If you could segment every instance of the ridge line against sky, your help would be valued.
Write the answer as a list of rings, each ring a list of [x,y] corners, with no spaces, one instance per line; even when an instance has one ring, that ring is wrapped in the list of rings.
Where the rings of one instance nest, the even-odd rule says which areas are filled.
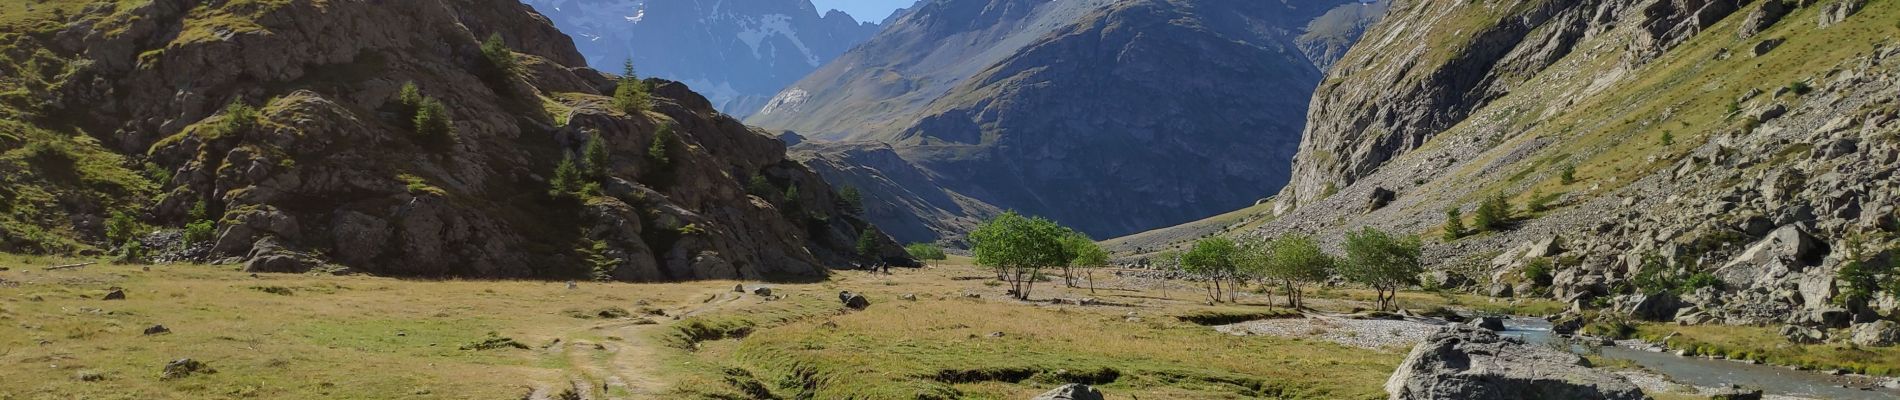
[[[861,22],[880,22],[897,9],[911,6],[917,0],[811,0],[817,9],[822,13],[832,9],[842,10]]]

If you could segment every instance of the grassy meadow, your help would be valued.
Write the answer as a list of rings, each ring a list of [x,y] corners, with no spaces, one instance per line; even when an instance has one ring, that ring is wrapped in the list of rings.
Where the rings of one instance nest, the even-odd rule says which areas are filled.
[[[523,281],[437,281],[348,276],[243,273],[232,266],[95,264],[76,268],[45,269],[92,260],[0,254],[0,356],[0,399],[236,398],[441,399],[562,398],[563,393],[598,399],[693,398],[1025,398],[1068,381],[1095,383],[1114,398],[1290,398],[1383,399],[1382,384],[1408,348],[1361,349],[1315,340],[1226,335],[1192,321],[1293,315],[1255,292],[1242,295],[1241,304],[1207,305],[1201,288],[1096,271],[1096,288],[1061,288],[1060,278],[1036,285],[1033,303],[1009,299],[991,274],[960,259],[888,275],[842,270],[823,282],[788,284],[721,281],[649,284]],[[1410,309],[1445,305],[1495,310],[1504,304],[1458,295],[1407,294],[1401,298]],[[1332,289],[1308,303],[1328,312],[1364,307],[1371,294]],[[217,372],[161,380],[166,363],[184,357],[202,362]],[[840,308],[837,292],[863,292],[873,304],[862,311]],[[737,284],[771,287],[771,296],[732,291]],[[124,290],[125,300],[104,300],[114,289]],[[144,334],[153,325],[167,326],[169,333]],[[1101,304],[1073,304],[1087,297]]]

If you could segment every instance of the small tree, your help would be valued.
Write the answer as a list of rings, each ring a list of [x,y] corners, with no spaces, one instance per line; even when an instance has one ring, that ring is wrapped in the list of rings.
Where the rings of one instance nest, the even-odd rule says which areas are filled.
[[[1095,294],[1095,289],[1092,276],[1093,270],[1106,266],[1109,261],[1109,255],[1099,244],[1083,235],[1078,234],[1071,237],[1071,252],[1075,255],[1068,265],[1086,271],[1090,292]]]
[[[580,249],[581,254],[589,267],[590,276],[594,281],[607,282],[613,279],[613,271],[618,268],[621,260],[613,257],[609,254],[610,249],[607,243],[601,240],[589,240],[589,245]]]
[[[1662,132],[1660,139],[1661,143],[1666,146],[1673,145],[1674,139],[1673,132],[1666,130]]]
[[[521,68],[518,58],[499,33],[494,33],[485,40],[481,47],[481,52],[493,70],[502,78],[509,77],[519,73]]]
[[[780,193],[776,187],[772,185],[764,175],[756,174],[749,179],[747,186],[747,193],[772,202],[778,202],[776,198]]]
[[[404,83],[399,90],[397,97],[396,102],[403,116],[412,118],[419,109],[424,98],[418,87],[412,80]]]
[[[188,220],[195,221],[208,219],[209,216],[207,203],[203,200],[198,200],[188,212]]]
[[[185,245],[189,246],[201,243],[207,243],[214,239],[215,233],[215,225],[212,221],[200,219],[187,224],[183,230],[182,239]]]
[[[110,242],[115,243],[123,243],[134,238],[137,234],[138,224],[134,217],[130,214],[122,211],[114,211],[110,215],[106,223],[105,228],[106,239]]]
[[[1366,227],[1358,231],[1348,233],[1345,244],[1346,260],[1340,267],[1341,274],[1349,280],[1369,286],[1376,291],[1379,310],[1384,311],[1396,310],[1396,293],[1400,287],[1417,283],[1417,275],[1422,272],[1420,261],[1420,244],[1416,237],[1396,237],[1371,227]]]
[[[1332,275],[1336,262],[1334,257],[1324,252],[1316,241],[1312,237],[1301,235],[1288,235],[1276,239],[1266,245],[1266,261],[1262,272],[1267,277],[1281,283],[1286,293],[1288,306],[1297,309],[1303,307],[1303,294],[1305,286],[1322,282]]]
[[[1474,224],[1481,230],[1491,232],[1501,231],[1507,228],[1511,217],[1511,207],[1507,200],[1501,195],[1494,195],[1481,202],[1474,215]]]
[[[846,186],[841,192],[840,196],[846,204],[846,210],[854,214],[862,214],[864,211],[862,195],[858,189],[852,186]]]
[[[1456,207],[1449,207],[1446,212],[1446,221],[1443,232],[1445,241],[1452,241],[1463,237],[1469,233],[1462,219],[1462,213],[1460,209]]]
[[[1064,242],[1065,250],[1070,254],[1080,258],[1082,252],[1092,247],[1099,249],[1093,240],[1086,235],[1079,232],[1072,232],[1069,236],[1064,238]],[[1065,287],[1076,288],[1073,270],[1077,268],[1083,268],[1085,267],[1077,264],[1075,258],[1061,266]]]
[[[863,258],[869,260],[876,260],[881,252],[878,239],[879,234],[876,228],[868,225],[861,233],[856,243],[856,252]]]
[[[637,77],[632,60],[630,58],[625,61],[623,73],[617,83],[614,95],[614,105],[616,109],[631,114],[635,114],[650,107],[650,96],[646,83]]]
[[[593,132],[584,147],[582,159],[582,166],[589,180],[596,182],[604,182],[609,175],[611,165],[609,151],[602,136],[597,132]]]
[[[1024,217],[1014,212],[1007,212],[984,223],[968,235],[973,245],[972,250],[978,265],[996,269],[1002,277],[1012,285],[1014,296],[1020,300],[1028,300],[1035,278],[1043,268],[1065,265],[1075,259],[1064,246],[1064,239],[1070,235],[1070,231],[1051,221],[1039,217],[1033,218]]]
[[[1560,175],[1561,183],[1565,185],[1575,184],[1576,180],[1575,174],[1577,168],[1573,165],[1566,165],[1562,170]]]
[[[554,176],[550,183],[549,195],[556,198],[573,198],[581,190],[584,184],[580,171],[575,164],[572,156],[564,154],[562,160],[557,166],[554,172]]]
[[[662,124],[656,132],[652,142],[649,147],[647,154],[648,158],[659,170],[664,171],[670,169],[671,165],[669,155],[674,133],[674,128],[669,124]]]
[[[113,262],[123,264],[146,264],[147,252],[142,242],[136,239],[132,239],[126,241],[121,247],[118,256]]]
[[[438,140],[448,138],[453,132],[451,120],[444,104],[439,100],[425,96],[419,104],[413,120],[415,133],[420,137],[426,140]]]
[[[1226,292],[1222,285],[1223,281],[1234,278],[1238,265],[1239,247],[1232,239],[1217,236],[1198,240],[1181,258],[1181,264],[1184,270],[1207,279],[1209,296],[1212,302],[1220,302]],[[1229,293],[1228,298],[1233,298]]]

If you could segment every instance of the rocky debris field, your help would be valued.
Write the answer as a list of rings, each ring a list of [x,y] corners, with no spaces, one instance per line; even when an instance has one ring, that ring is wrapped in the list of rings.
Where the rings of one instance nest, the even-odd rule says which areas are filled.
[[[1430,335],[1444,328],[1444,323],[1424,320],[1357,318],[1313,314],[1305,317],[1251,321],[1214,327],[1220,332],[1238,335],[1266,335],[1323,340],[1344,345],[1375,350],[1408,347],[1425,340]]]

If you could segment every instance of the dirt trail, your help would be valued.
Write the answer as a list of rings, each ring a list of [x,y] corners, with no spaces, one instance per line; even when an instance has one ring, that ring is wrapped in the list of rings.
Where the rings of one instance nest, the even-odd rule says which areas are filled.
[[[658,366],[663,344],[656,340],[660,333],[682,318],[729,308],[745,298],[746,294],[725,289],[704,291],[682,299],[662,315],[640,316],[598,324],[585,330],[568,333],[558,344],[546,348],[549,353],[564,357],[570,369],[573,392],[585,400],[635,400],[667,398],[669,383],[659,378]],[[555,388],[537,388],[535,398],[560,399],[559,395],[568,388],[558,383]]]

